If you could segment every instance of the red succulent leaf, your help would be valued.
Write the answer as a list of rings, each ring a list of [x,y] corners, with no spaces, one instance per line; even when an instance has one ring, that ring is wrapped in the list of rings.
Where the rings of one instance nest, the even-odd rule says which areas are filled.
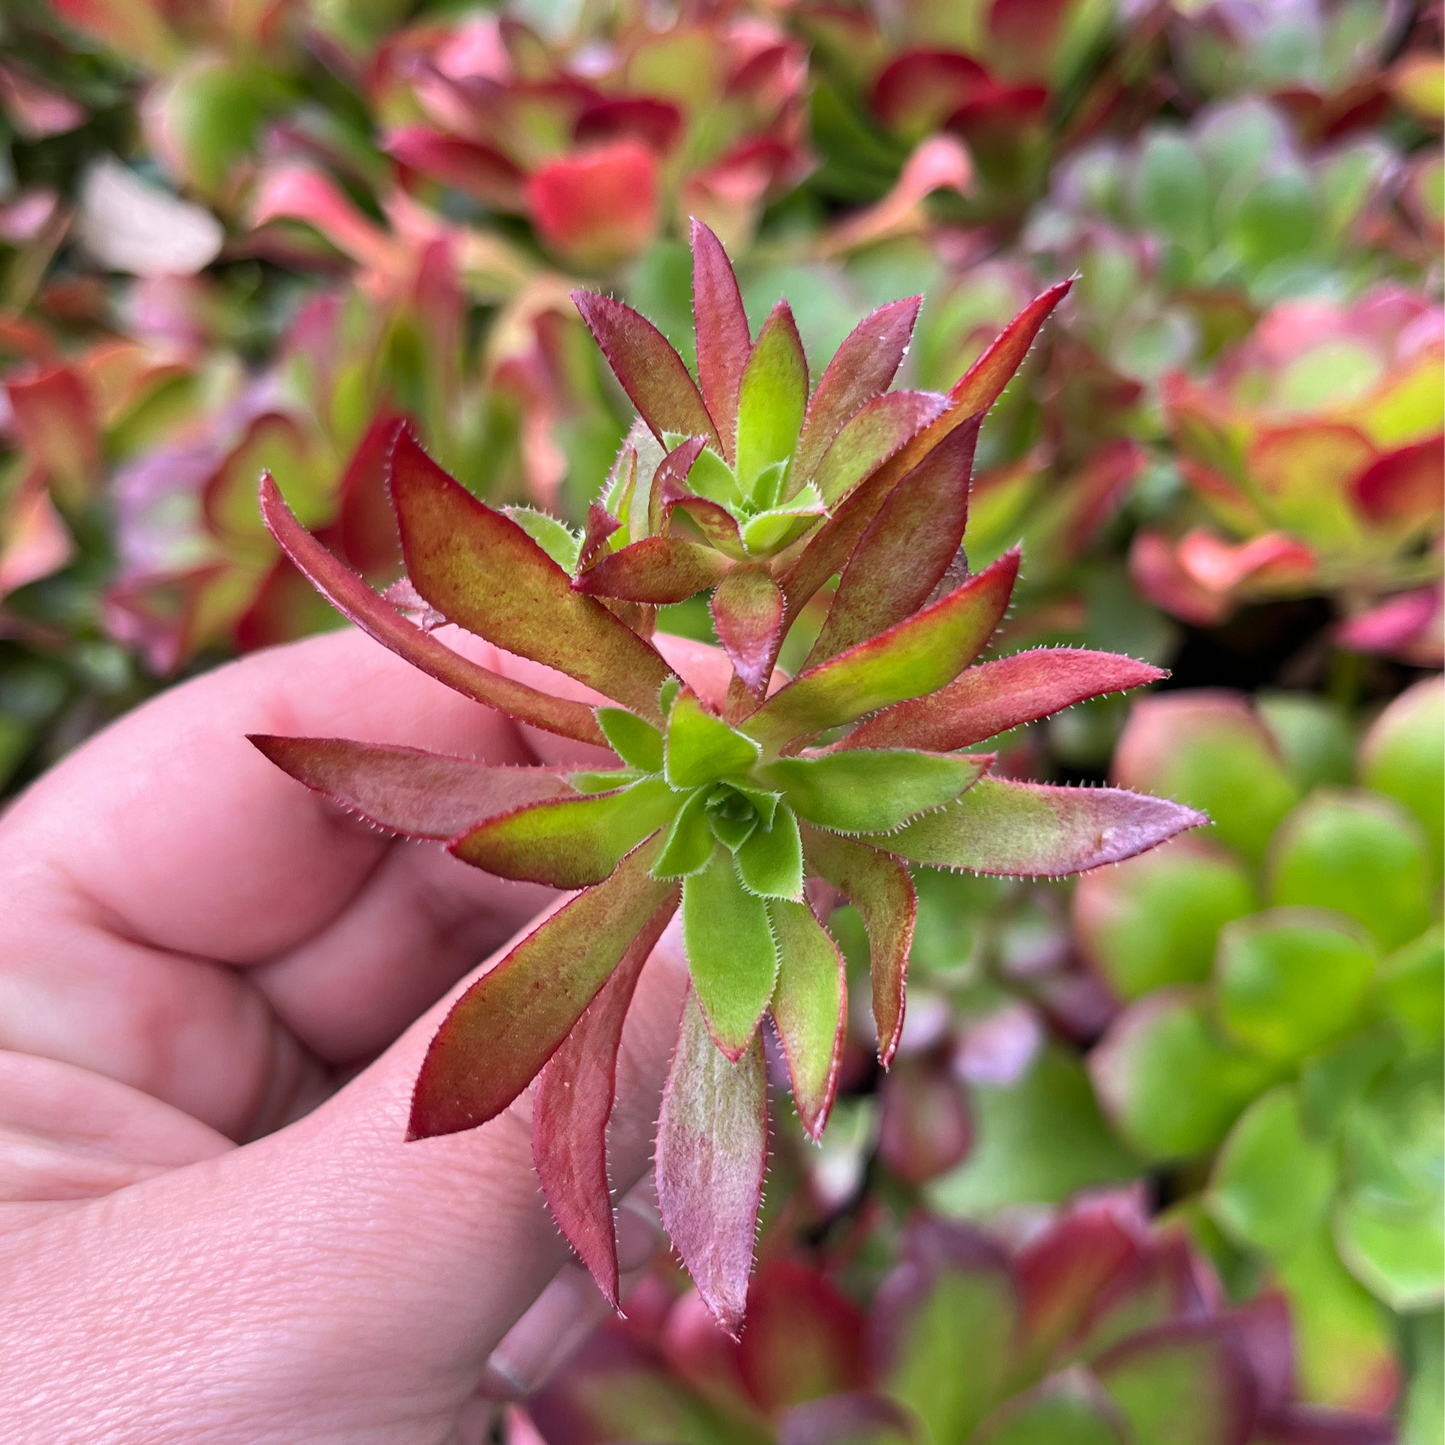
[[[803,825],[802,832],[805,860],[810,868],[845,895],[861,915],[869,940],[872,1007],[879,1040],[879,1058],[885,1069],[891,1063],[901,1035],[904,1017],[906,975],[916,917],[916,893],[908,870],[891,854],[827,831]]]
[[[602,552],[607,541],[621,526],[621,522],[598,503],[591,503],[588,510],[583,538],[579,549],[578,560],[579,573],[591,567]],[[630,459],[635,468],[635,452]]]
[[[666,522],[672,524],[675,513],[681,513],[686,522],[682,525],[696,528],[696,534],[704,537],[709,545],[734,561],[747,561],[748,557],[736,519],[720,504],[701,497],[676,496],[666,502],[663,515]]]
[[[717,637],[743,684],[755,694],[761,694],[766,686],[783,621],[784,597],[764,563],[746,563],[735,566],[723,577],[712,596],[710,606]]]
[[[967,1157],[973,1138],[973,1125],[963,1085],[953,1076],[946,1060],[911,1055],[898,1059],[882,1085],[878,1143],[879,1161],[896,1177],[917,1188],[955,1167]]]
[[[882,633],[803,672],[766,701],[742,723],[743,730],[769,749],[852,721],[865,714],[907,699],[926,695],[951,682],[984,648],[1004,613],[1018,572],[1019,554],[1013,550],[942,598]]]
[[[568,574],[515,522],[476,499],[429,458],[408,430],[400,433],[392,456],[391,491],[399,522],[408,576],[418,592],[446,617],[505,650],[555,668],[644,715],[658,719],[657,690],[672,670],[655,650],[600,603],[573,590]]]
[[[1403,523],[1422,524],[1439,517],[1445,492],[1445,437],[1438,436],[1397,449],[1381,456],[1363,470],[1351,483],[1351,494],[1361,512],[1374,524]]]
[[[599,99],[587,107],[578,117],[574,125],[573,138],[580,145],[592,145],[629,138],[639,142],[661,156],[671,150],[680,138],[685,125],[684,115],[676,104],[650,96],[624,96]]]
[[[1096,1363],[1093,1372],[1129,1422],[1132,1438],[1170,1441],[1172,1445],[1243,1445],[1250,1439],[1256,1416],[1256,1390],[1254,1380],[1229,1321],[1214,1319],[1172,1321],[1129,1339]]]
[[[572,293],[574,303],[623,388],[652,432],[661,440],[665,431],[684,436],[704,436],[720,447],[720,442],[705,404],[682,359],[658,329],[632,309],[608,297],[579,290]]]
[[[395,574],[401,567],[401,550],[395,515],[387,492],[386,479],[392,448],[405,419],[397,414],[384,412],[371,421],[354,450],[340,482],[337,530],[343,554],[350,565],[365,576]]]
[[[725,1331],[736,1338],[741,1331],[766,1165],[768,1133],[766,1075],[760,1031],[736,1063],[731,1063],[715,1045],[695,993],[687,992],[677,1046],[664,1092],[656,1142],[656,1184],[663,1224],[709,1309]]]
[[[674,883],[654,879],[649,871],[662,845],[656,838],[634,850],[607,881],[576,896],[551,915],[460,996],[431,1042],[415,1086],[408,1135],[413,1139],[460,1131],[485,1123],[512,1102],[546,1063],[625,955],[635,937],[659,909],[676,902],[680,891]]]
[[[751,334],[734,270],[719,239],[707,226],[694,218],[692,222],[693,296],[698,376],[702,394],[729,463],[734,459],[739,385],[752,347]]]
[[[487,765],[407,747],[373,744],[333,738],[293,738],[249,733],[248,738],[271,762],[300,782],[380,827],[410,836],[435,839],[452,839],[487,817],[508,812],[535,802],[571,795],[573,790],[560,771],[541,767]]]
[[[406,125],[388,133],[381,148],[403,167],[462,191],[490,205],[511,211],[521,208],[523,192],[523,173],[508,157],[489,145],[436,131],[424,125]]]
[[[620,1305],[615,1232],[606,1157],[606,1130],[615,1094],[617,1059],[625,1017],[642,970],[675,908],[666,902],[637,934],[615,970],[541,1071],[533,1106],[532,1150],[539,1181],[554,1219],[614,1309]]]
[[[745,1388],[759,1408],[770,1414],[782,1408],[855,1388],[866,1376],[863,1349],[864,1316],[857,1306],[822,1274],[791,1259],[777,1258],[760,1267],[748,1295],[747,1324],[737,1355]]]
[[[962,542],[968,512],[969,484],[978,429],[976,420],[955,430],[894,488],[864,533],[846,566],[823,628],[806,662],[811,666],[880,633],[911,616],[927,600],[952,563]]]
[[[835,1097],[846,1026],[847,993],[846,963],[835,941],[807,904],[777,900],[768,909],[779,949],[780,969],[770,1008],[788,1067],[794,1097],[806,1135],[815,1141],[820,1138]]]
[[[78,506],[87,499],[98,480],[102,451],[99,415],[89,390],[79,373],[67,367],[57,365],[28,378],[12,378],[5,383],[14,429],[32,460],[44,468],[54,493],[63,505]]]
[[[665,455],[654,473],[648,498],[648,532],[655,536],[664,533],[669,512],[668,503],[689,495],[685,483],[697,458],[706,445],[706,437],[697,436],[685,440]]]
[[[488,819],[475,826],[450,845],[449,851],[465,862],[501,877],[565,888],[578,888],[600,883],[612,874],[625,854],[670,819],[678,804],[663,778],[648,778],[632,785],[597,794],[541,801]]]
[[[547,162],[526,179],[525,206],[543,242],[551,250],[585,266],[609,266],[644,249],[656,232],[660,217],[658,159],[650,147],[630,137],[607,144],[585,146],[570,155]]]
[[[1086,788],[1031,784],[982,778],[953,804],[915,819],[876,842],[905,859],[926,865],[1003,876],[1064,876],[1131,857],[1187,829],[1206,825],[1206,815],[1166,800],[1117,788]]]
[[[653,605],[676,604],[722,581],[733,564],[716,549],[673,537],[651,536],[604,555],[572,582],[573,589],[583,594]]]
[[[1042,718],[1092,697],[1145,685],[1168,677],[1167,672],[1143,662],[1111,653],[1062,648],[1032,650],[968,668],[952,683],[932,695],[899,703],[860,725],[839,743],[838,747],[907,748],[949,752],[995,736],[1021,724]]]
[[[823,455],[811,476],[826,504],[839,509],[853,493],[942,413],[947,401],[937,393],[917,391],[886,392],[865,403],[848,419]],[[794,481],[801,486],[802,474],[797,471]]]
[[[875,311],[858,324],[835,352],[808,404],[794,462],[794,477],[800,484],[812,478],[820,461],[850,418],[891,385],[906,354],[921,304],[921,296],[892,302]]]
[[[574,740],[606,746],[592,709],[583,703],[557,698],[503,676],[464,657],[412,624],[302,527],[288,509],[274,481],[266,473],[261,482],[261,512],[270,531],[290,559],[334,607],[374,639],[431,676],[480,703],[500,710],[519,721]]]
[[[937,129],[944,119],[991,84],[987,71],[976,61],[957,52],[919,49],[902,53],[880,73],[873,86],[872,109],[886,126],[922,133]]]

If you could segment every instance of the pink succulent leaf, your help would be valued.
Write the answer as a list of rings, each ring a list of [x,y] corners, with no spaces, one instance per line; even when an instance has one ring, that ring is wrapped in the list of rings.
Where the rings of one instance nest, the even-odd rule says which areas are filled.
[[[733,562],[714,548],[672,537],[658,536],[644,538],[603,556],[571,584],[578,593],[654,605],[676,604],[719,583],[727,574]]]
[[[604,552],[607,541],[621,526],[620,521],[599,504],[594,503],[589,506],[583,538],[579,549],[577,569],[580,575],[593,565]],[[632,460],[634,467],[636,458],[634,453]]]
[[[1353,500],[1365,517],[1375,524],[1426,524],[1439,518],[1445,491],[1445,437],[1437,436],[1383,454],[1355,478],[1350,487]]]
[[[700,536],[711,546],[733,561],[747,561],[748,555],[737,520],[721,504],[705,498],[689,496],[676,496],[666,501],[663,517],[675,533],[693,529],[692,536]],[[677,514],[681,514],[682,522],[676,521]]]
[[[581,267],[604,270],[645,250],[658,230],[661,207],[659,162],[652,148],[636,138],[624,137],[608,143],[581,145],[570,153],[544,162],[526,179],[525,206],[542,242],[552,251]]]
[[[995,736],[1021,724],[1040,719],[1092,697],[1145,685],[1166,678],[1168,673],[1149,664],[1115,654],[1078,649],[1034,649],[967,669],[952,683],[932,695],[899,703],[863,723],[839,743],[838,747],[915,748],[947,753]]]
[[[677,1046],[663,1097],[656,1144],[656,1183],[662,1221],[710,1312],[725,1331],[736,1338],[741,1331],[766,1166],[768,1131],[765,1063],[759,1033],[736,1063],[730,1062],[715,1045],[695,994],[687,993]]]
[[[847,1392],[807,1401],[787,1409],[780,1418],[777,1437],[778,1445],[837,1445],[841,1442],[856,1445],[914,1445],[920,1440],[916,1420],[905,1410],[882,1395],[860,1392]]]
[[[939,394],[920,390],[883,393],[865,404],[845,424],[819,462],[812,479],[826,505],[836,510],[866,481],[943,413],[947,400]],[[795,471],[794,483],[803,484]]]
[[[710,605],[715,631],[738,676],[751,692],[759,695],[765,690],[783,621],[784,597],[764,563],[747,563],[735,567],[723,577],[713,594]]]
[[[414,837],[442,840],[456,837],[489,816],[506,813],[540,801],[572,795],[573,790],[561,771],[544,767],[494,766],[405,747],[364,743],[334,738],[295,738],[253,734],[247,737],[271,762],[300,782],[377,826]]]
[[[821,1135],[836,1093],[839,1067],[846,1028],[846,963],[835,941],[806,904],[776,899],[768,904],[771,924],[778,942],[780,961],[778,978],[770,1009],[787,1062],[795,1101],[807,1136],[816,1141]]]
[[[708,227],[694,218],[692,222],[693,300],[697,350],[697,366],[702,395],[722,443],[723,455],[730,462],[734,459],[739,387],[752,346],[750,331],[735,273],[720,241]]]
[[[1005,612],[1017,574],[1019,555],[1015,549],[934,603],[882,633],[802,673],[766,700],[740,727],[770,751],[898,702],[931,693],[953,681],[985,646]]]
[[[916,916],[916,893],[907,869],[893,854],[807,825],[802,828],[804,855],[809,868],[843,893],[861,914],[869,940],[872,1007],[879,1040],[879,1057],[885,1069],[891,1062],[901,1036],[904,1016],[906,975]]]
[[[515,522],[476,499],[429,458],[408,430],[401,433],[393,453],[390,484],[400,526],[407,573],[418,592],[450,620],[508,651],[555,668],[649,718],[658,718],[657,690],[672,671],[656,651],[598,601],[573,591],[569,575]]]
[[[678,897],[677,885],[652,878],[650,870],[662,843],[657,837],[634,850],[607,881],[576,896],[549,917],[461,995],[431,1042],[416,1083],[408,1136],[414,1139],[461,1131],[484,1123],[506,1108],[536,1075],[559,1046],[653,915]]]
[[[498,876],[570,889],[590,886],[609,878],[620,862],[640,841],[670,821],[681,801],[661,777],[646,777],[627,786],[586,796],[548,800],[490,818],[469,830],[450,845],[450,851],[461,860]]]
[[[869,839],[914,863],[994,875],[1061,877],[1134,856],[1185,830],[1209,823],[1205,815],[1166,800],[1117,788],[1085,788],[1030,784],[983,778],[951,805],[911,821],[895,832]]]
[[[77,506],[83,503],[99,480],[103,446],[98,409],[86,383],[78,372],[66,366],[53,366],[29,377],[17,377],[5,381],[12,427],[32,461],[40,465],[62,505]]]
[[[799,439],[794,466],[794,479],[799,485],[811,479],[823,457],[845,425],[863,406],[889,389],[908,349],[921,303],[921,296],[886,304],[861,321],[845,339],[826,368],[809,403]]]
[[[877,1154],[879,1162],[893,1175],[910,1186],[920,1187],[955,1168],[967,1157],[973,1142],[974,1129],[967,1093],[944,1059],[926,1054],[908,1054],[896,1060],[880,1089]]]
[[[664,903],[631,942],[617,967],[540,1072],[532,1116],[532,1150],[539,1181],[554,1219],[614,1309],[620,1305],[615,1233],[606,1154],[606,1129],[615,1095],[617,1059],[625,1017],[643,967],[676,908],[674,903]]]
[[[654,474],[648,501],[648,530],[651,535],[661,535],[665,528],[667,502],[688,495],[685,482],[700,453],[706,445],[706,438],[699,436],[686,439],[665,456]]]
[[[606,745],[591,708],[584,704],[552,696],[501,675],[467,659],[412,624],[299,525],[269,474],[262,475],[260,508],[267,527],[294,564],[335,608],[369,635],[424,672],[474,700],[507,713],[516,720],[577,741]]]
[[[524,176],[518,167],[498,150],[480,142],[436,131],[427,126],[414,124],[399,127],[387,134],[381,148],[403,167],[457,189],[490,205],[511,211],[519,210],[522,204]]]
[[[967,518],[969,487],[979,421],[973,420],[954,431],[894,488],[867,528],[844,569],[827,619],[805,665],[814,665],[899,623],[924,604],[949,568],[961,545]]]
[[[578,290],[571,293],[576,306],[621,385],[659,441],[666,431],[683,436],[705,436],[720,448],[720,442],[710,416],[684,362],[658,329],[636,312],[609,297]]]

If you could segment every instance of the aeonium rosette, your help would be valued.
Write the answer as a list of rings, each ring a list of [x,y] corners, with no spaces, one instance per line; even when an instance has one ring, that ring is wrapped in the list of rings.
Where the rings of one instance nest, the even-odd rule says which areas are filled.
[[[1066,649],[1025,653],[971,667],[1005,612],[1019,561],[1016,552],[970,576],[961,551],[974,434],[1059,294],[1030,305],[946,397],[888,391],[906,348],[916,302],[897,303],[861,323],[808,397],[806,364],[785,306],[752,338],[722,247],[699,227],[694,251],[700,387],[657,331],[618,303],[582,296],[578,302],[642,416],[583,538],[538,513],[503,514],[476,499],[401,433],[389,477],[408,582],[379,596],[298,525],[266,478],[261,505],[282,546],[332,603],[379,641],[466,695],[558,736],[611,747],[618,765],[600,770],[506,767],[339,739],[255,739],[289,773],[384,828],[445,843],[456,857],[499,876],[580,890],[462,995],[432,1042],[414,1092],[412,1137],[471,1129],[500,1113],[535,1079],[533,1158],[557,1223],[614,1303],[619,1288],[604,1141],[622,1022],[647,955],[678,909],[691,983],[657,1130],[657,1182],[664,1223],[710,1308],[730,1331],[741,1325],[768,1144],[763,1018],[776,1030],[804,1130],[820,1135],[835,1092],[847,1002],[843,957],[814,906],[841,894],[859,909],[869,934],[873,1012],[884,1065],[899,1042],[915,903],[910,864],[1003,874],[1063,875],[1130,856],[1205,820],[1189,808],[1124,790],[1057,787],[993,779],[975,743],[1089,697],[1158,679],[1158,670],[1124,657]],[[725,699],[681,678],[650,641],[654,603],[708,588],[733,675]],[[454,651],[404,613],[422,611],[577,680],[609,700],[593,706],[504,678]],[[800,608],[841,573],[823,628],[797,677],[774,678],[777,649]]]

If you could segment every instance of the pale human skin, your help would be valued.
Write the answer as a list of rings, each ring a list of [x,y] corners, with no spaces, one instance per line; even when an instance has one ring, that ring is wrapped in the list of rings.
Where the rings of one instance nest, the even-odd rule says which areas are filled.
[[[480,1131],[405,1143],[410,1091],[426,1045],[452,997],[557,897],[547,889],[491,879],[431,846],[383,837],[280,773],[243,739],[246,732],[353,737],[505,762],[598,762],[601,752],[520,728],[424,676],[364,636],[346,631],[256,655],[176,688],[123,718],[42,777],[0,817],[0,1439],[20,1445],[466,1445],[481,1438],[496,1396],[539,1379],[575,1332],[606,1311],[547,1216],[531,1166],[527,1096]],[[686,970],[668,934],[647,965],[625,1032],[611,1138],[613,1184],[626,1191],[646,1174],[658,1102],[681,1005]],[[664,649],[699,691],[713,692],[726,673],[718,654],[668,638]],[[659,1242],[644,1205],[618,1216],[623,1269],[642,1266]],[[544,671],[466,639],[453,643],[510,675],[537,681]]]

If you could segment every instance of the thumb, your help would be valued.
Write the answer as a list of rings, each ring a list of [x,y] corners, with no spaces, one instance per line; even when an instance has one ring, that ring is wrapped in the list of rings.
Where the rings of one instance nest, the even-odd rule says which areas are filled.
[[[443,1437],[483,1377],[489,1355],[565,1262],[568,1251],[546,1210],[531,1164],[529,1095],[479,1130],[405,1143],[412,1087],[431,1035],[473,975],[406,1032],[388,1051],[312,1114],[252,1144],[143,1182],[52,1219],[21,1249],[47,1287],[38,1308],[22,1310],[21,1330],[47,1359],[48,1379],[60,1358],[86,1362],[80,1389],[66,1383],[65,1417],[78,1423],[73,1437],[50,1416],[35,1420],[34,1438],[100,1440],[282,1442],[432,1442]],[[687,976],[675,923],[645,965],[624,1030],[609,1143],[611,1178],[623,1193],[645,1172]]]

